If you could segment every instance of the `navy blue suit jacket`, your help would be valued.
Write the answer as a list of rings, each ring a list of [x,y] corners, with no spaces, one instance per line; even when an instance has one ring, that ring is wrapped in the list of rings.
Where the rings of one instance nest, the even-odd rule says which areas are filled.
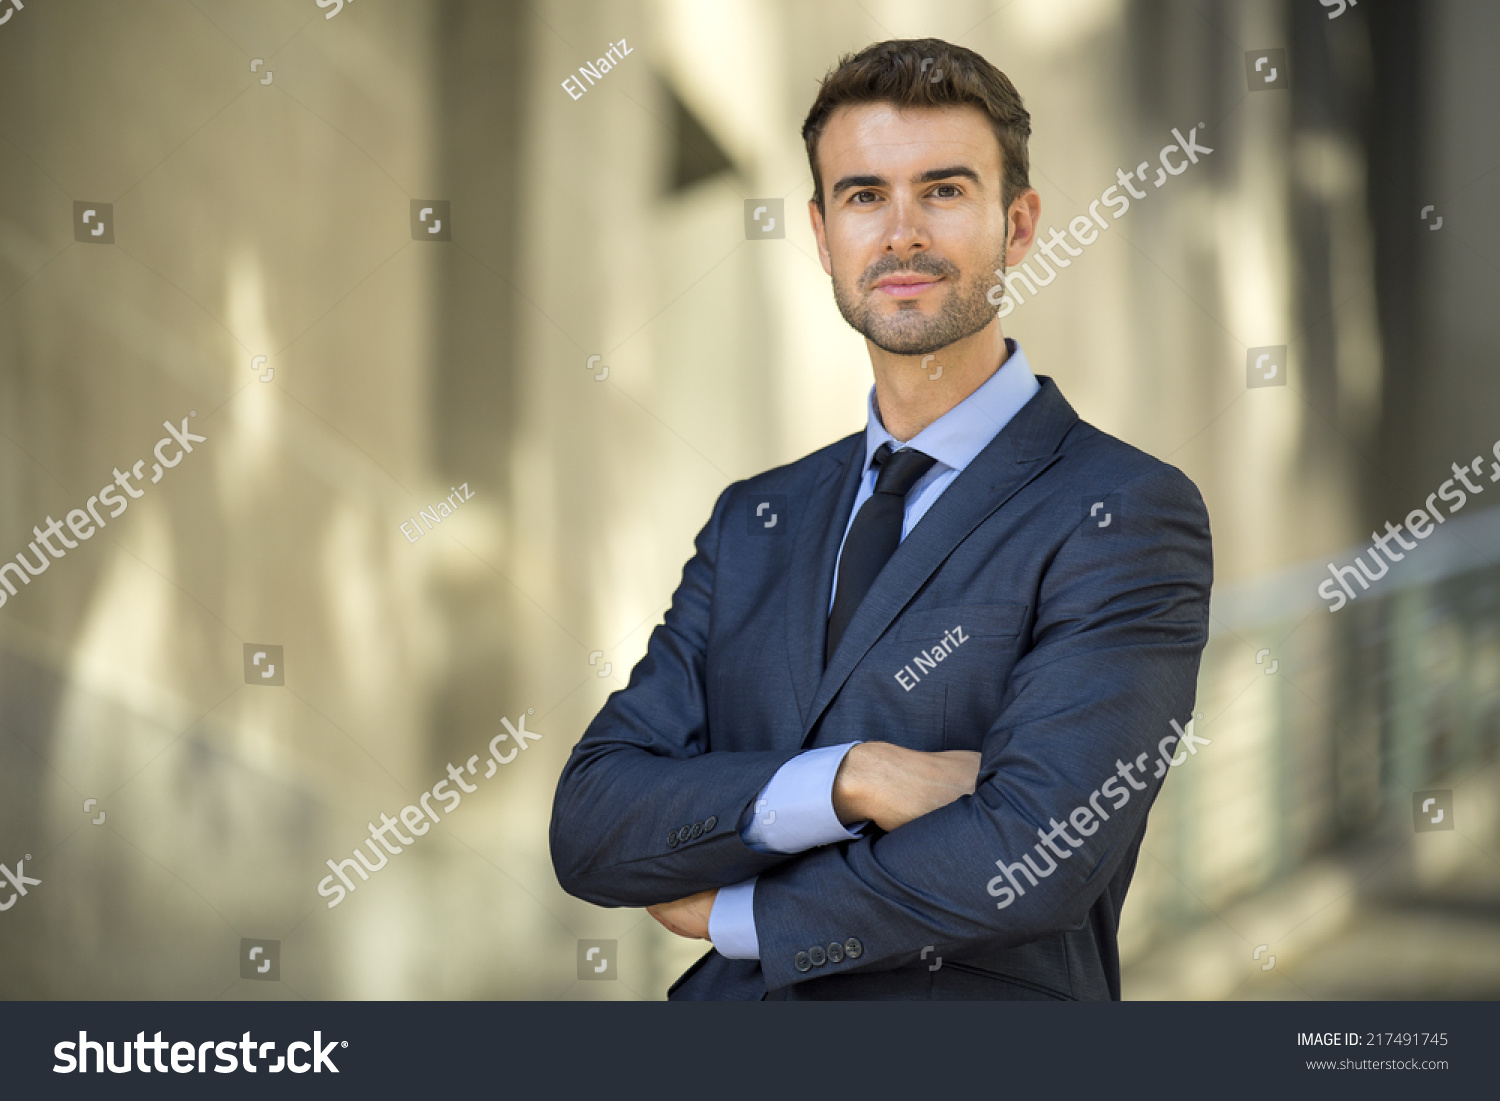
[[[1040,860],[1037,831],[1087,805],[1124,762],[1157,761],[1162,740],[1190,719],[1200,656],[1207,639],[1212,563],[1208,516],[1198,491],[1181,472],[1081,421],[1050,378],[1038,376],[1042,387],[951,484],[900,545],[863,600],[826,670],[822,658],[835,557],[862,472],[863,432],[724,490],[700,534],[670,608],[625,688],[612,694],[573,751],[557,784],[550,835],[554,866],[565,891],[602,906],[646,906],[759,877],[753,899],[761,961],[731,960],[711,951],[672,986],[672,999],[1119,998],[1117,922],[1164,765],[1139,770],[1145,785],[1086,839],[1006,907],[997,906],[997,861]],[[983,754],[975,793],[898,828],[792,855],[756,853],[738,835],[760,791],[782,764],[807,748],[878,739],[922,751],[965,749]],[[957,626],[966,638],[917,682],[896,676]]]

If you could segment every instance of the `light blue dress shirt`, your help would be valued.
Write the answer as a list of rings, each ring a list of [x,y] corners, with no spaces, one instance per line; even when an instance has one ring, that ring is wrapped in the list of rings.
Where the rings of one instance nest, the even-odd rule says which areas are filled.
[[[869,393],[865,442],[865,471],[848,517],[839,552],[862,505],[872,496],[879,471],[871,464],[877,448],[888,441],[895,450],[907,445],[935,458],[932,468],[907,492],[901,537],[903,541],[951,483],[1040,388],[1018,343],[1006,338],[1008,357],[1003,365],[966,398],[903,445],[887,432],[877,413],[874,386]],[[832,804],[833,782],[844,757],[856,742],[805,751],[784,764],[761,791],[752,815],[741,831],[742,841],[757,851],[790,854],[857,837],[865,822],[850,831],[839,821]],[[709,917],[709,938],[718,952],[728,958],[760,959],[753,913],[755,878],[719,890]],[[837,590],[837,559],[829,607]]]

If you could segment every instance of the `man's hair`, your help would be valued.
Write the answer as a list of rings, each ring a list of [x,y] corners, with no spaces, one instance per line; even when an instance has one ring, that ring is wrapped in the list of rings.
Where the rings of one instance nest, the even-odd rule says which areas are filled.
[[[802,128],[814,184],[813,199],[823,212],[824,199],[817,161],[817,144],[829,118],[836,109],[845,105],[886,102],[903,109],[974,106],[986,114],[1000,145],[1002,172],[1002,204],[1007,210],[1014,197],[1030,186],[1027,144],[1030,131],[1030,117],[1017,90],[1004,73],[975,52],[939,39],[887,40],[841,58],[838,66],[826,75]]]

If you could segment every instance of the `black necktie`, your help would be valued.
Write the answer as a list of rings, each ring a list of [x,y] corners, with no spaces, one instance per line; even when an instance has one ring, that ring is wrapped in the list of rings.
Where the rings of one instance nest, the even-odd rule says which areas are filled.
[[[873,460],[879,471],[873,495],[864,503],[849,530],[839,559],[837,591],[829,618],[824,665],[830,661],[847,626],[870,587],[900,543],[904,519],[906,493],[934,465],[934,458],[910,448],[893,451],[888,443],[881,443]]]

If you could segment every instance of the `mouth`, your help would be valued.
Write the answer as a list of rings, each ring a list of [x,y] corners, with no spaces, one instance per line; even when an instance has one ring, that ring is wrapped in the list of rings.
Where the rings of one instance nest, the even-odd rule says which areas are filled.
[[[941,277],[908,273],[899,273],[886,276],[876,282],[874,289],[895,298],[913,298],[936,286],[943,281]]]

